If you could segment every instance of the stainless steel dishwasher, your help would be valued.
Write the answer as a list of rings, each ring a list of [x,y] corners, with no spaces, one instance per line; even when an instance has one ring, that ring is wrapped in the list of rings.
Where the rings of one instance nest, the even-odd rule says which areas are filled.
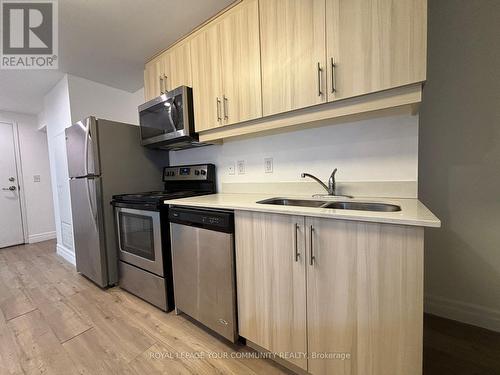
[[[169,216],[171,231],[171,241],[175,304],[177,313],[183,312],[232,342],[237,342],[236,297],[234,247],[234,216],[232,211],[198,209],[194,208],[172,207],[169,211]]]

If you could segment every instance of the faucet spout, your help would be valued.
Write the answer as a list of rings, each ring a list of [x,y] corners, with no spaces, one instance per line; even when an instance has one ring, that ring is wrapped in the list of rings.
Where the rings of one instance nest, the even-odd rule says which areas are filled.
[[[338,195],[336,192],[336,186],[335,175],[337,171],[336,167],[331,174],[327,185],[324,183],[318,178],[308,173],[302,173],[301,176],[303,178],[308,177],[314,180],[322,186],[327,192],[329,196],[340,197],[352,198],[352,196],[344,195]]]
[[[302,173],[301,176],[303,178],[309,177],[317,182],[330,194],[330,191],[327,185],[324,183],[318,178],[313,175],[312,175],[308,173]]]

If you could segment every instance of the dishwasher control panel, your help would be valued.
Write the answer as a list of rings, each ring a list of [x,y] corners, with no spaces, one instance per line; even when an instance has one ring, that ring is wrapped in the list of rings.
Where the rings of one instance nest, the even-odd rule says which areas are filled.
[[[228,233],[232,233],[234,230],[234,215],[232,211],[220,210],[213,210],[177,207],[173,207],[169,209],[169,214],[168,214],[170,222],[180,224]]]

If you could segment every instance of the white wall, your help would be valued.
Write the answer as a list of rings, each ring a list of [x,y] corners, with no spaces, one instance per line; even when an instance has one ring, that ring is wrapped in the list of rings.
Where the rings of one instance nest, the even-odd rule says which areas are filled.
[[[297,131],[237,140],[227,140],[224,144],[194,149],[171,152],[171,164],[182,164],[212,162],[217,166],[219,189],[221,183],[240,182],[279,182],[300,181],[300,172],[310,172],[326,181],[335,166],[339,169],[337,176],[338,181],[417,181],[418,157],[418,116],[400,115]],[[228,165],[244,159],[246,166],[245,175],[228,175]],[[264,158],[274,158],[274,173],[264,173]]]
[[[425,282],[426,310],[434,314],[495,330],[500,332],[500,114],[498,107],[500,100],[499,90],[500,82],[500,50],[498,44],[500,1],[449,0],[445,1],[429,1],[429,39],[427,80],[421,109],[420,172],[419,191],[422,201],[432,209],[444,224],[438,229],[425,229]]]
[[[27,226],[28,242],[36,242],[55,238],[55,231],[54,212],[52,203],[51,177],[50,173],[48,147],[46,134],[38,129],[38,122],[35,116],[9,112],[0,112],[0,121],[12,123],[16,123],[18,127],[19,142],[21,158],[21,165],[22,175],[18,178],[22,178],[24,189],[24,195],[26,206],[26,220]],[[34,175],[40,175],[40,182],[34,182]]]
[[[138,125],[138,105],[144,102],[144,93],[143,88],[134,93],[127,92],[81,78],[69,75],[65,75],[52,90],[47,93],[44,99],[44,109],[39,115],[39,123],[46,126],[50,160],[50,169],[52,173],[53,196],[57,238],[57,252],[71,262],[75,264],[71,204],[64,129],[72,124],[89,116],[130,123]]]
[[[94,116],[115,121],[129,123],[139,125],[138,111],[137,107],[144,102],[144,93],[143,89],[139,90],[135,93],[131,93],[78,77],[69,75],[68,80],[71,105],[71,116],[73,123],[89,116]]]
[[[67,165],[67,160],[65,155],[64,134],[64,129],[71,124],[71,114],[68,84],[68,78],[66,75],[44,96],[44,110],[39,116],[39,121],[41,125],[46,125],[52,185],[54,212],[57,236],[57,252],[69,261],[74,263],[74,250],[72,228],[71,209]]]

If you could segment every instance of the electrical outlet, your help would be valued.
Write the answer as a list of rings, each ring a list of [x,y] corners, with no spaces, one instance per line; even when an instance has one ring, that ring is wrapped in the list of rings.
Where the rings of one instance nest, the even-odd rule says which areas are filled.
[[[273,173],[273,158],[265,158],[264,161],[264,165],[265,173]]]
[[[35,183],[39,183],[41,180],[41,176],[39,175],[34,175],[33,178],[33,182]]]
[[[239,160],[241,161],[237,161],[237,166],[238,174],[240,175],[245,174],[245,161],[243,160]]]
[[[235,175],[235,165],[234,161],[228,164],[227,170],[229,175]]]

